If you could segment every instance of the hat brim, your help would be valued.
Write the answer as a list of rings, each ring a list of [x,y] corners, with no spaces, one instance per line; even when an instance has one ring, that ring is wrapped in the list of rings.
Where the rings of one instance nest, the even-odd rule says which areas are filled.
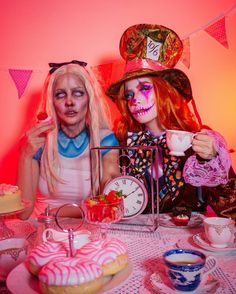
[[[190,82],[186,74],[180,70],[178,69],[167,69],[160,71],[159,69],[158,71],[147,69],[139,69],[139,70],[131,72],[129,72],[121,79],[110,85],[107,90],[106,93],[112,100],[116,100],[118,94],[120,90],[121,85],[126,81],[135,78],[143,76],[158,76],[164,79],[165,80],[177,90],[184,99],[189,102],[192,98],[192,91]]]

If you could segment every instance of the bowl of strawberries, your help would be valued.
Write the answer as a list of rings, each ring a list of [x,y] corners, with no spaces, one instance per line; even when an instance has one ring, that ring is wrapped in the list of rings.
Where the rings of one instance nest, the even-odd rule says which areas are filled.
[[[113,190],[106,194],[102,194],[92,197],[88,197],[83,201],[82,206],[84,213],[86,221],[89,223],[95,224],[100,226],[103,232],[102,231],[103,238],[106,233],[108,226],[113,223],[120,221],[124,216],[124,205],[123,201],[122,192]]]

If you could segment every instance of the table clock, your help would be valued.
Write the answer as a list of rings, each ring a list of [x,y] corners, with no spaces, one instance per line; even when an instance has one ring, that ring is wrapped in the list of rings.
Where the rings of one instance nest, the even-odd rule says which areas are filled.
[[[147,205],[148,201],[148,193],[143,183],[138,179],[130,175],[126,175],[126,171],[129,165],[124,165],[120,166],[122,171],[122,175],[114,178],[107,183],[103,191],[104,194],[108,194],[111,190],[122,191],[123,198],[124,202],[124,219],[132,218],[138,215],[143,212]],[[129,155],[121,155],[119,158],[119,162],[123,162],[121,158],[126,157],[130,161]]]

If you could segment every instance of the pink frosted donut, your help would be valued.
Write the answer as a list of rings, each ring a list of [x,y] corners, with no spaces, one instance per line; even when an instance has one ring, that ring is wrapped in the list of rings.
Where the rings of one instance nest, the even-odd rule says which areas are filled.
[[[45,265],[40,271],[38,276],[40,283],[40,288],[42,292],[47,294],[56,293],[84,294],[89,293],[95,293],[101,288],[103,284],[102,269],[100,265],[94,261],[86,258],[67,257],[65,258],[61,258],[56,260],[52,260]]]
[[[128,255],[126,247],[123,242],[119,240],[114,238],[110,239],[106,238],[107,239],[102,239],[90,242],[86,244],[81,248],[77,252],[76,256],[79,258],[86,257],[95,261],[99,263],[102,267],[104,276],[112,275],[122,270],[128,263]]]
[[[26,264],[28,269],[32,274],[37,275],[41,268],[50,261],[60,257],[66,257],[68,252],[65,245],[63,243],[57,242],[53,242],[47,241],[35,247],[30,253],[26,261]]]

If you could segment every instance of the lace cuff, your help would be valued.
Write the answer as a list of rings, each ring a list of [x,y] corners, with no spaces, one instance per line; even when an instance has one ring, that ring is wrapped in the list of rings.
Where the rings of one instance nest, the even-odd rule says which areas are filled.
[[[208,135],[212,136],[214,139],[214,146],[218,154],[217,156],[209,161],[205,161],[204,163],[198,161],[195,155],[190,156],[187,160],[184,167],[183,173],[185,182],[190,184],[194,186],[212,186],[210,187],[216,186],[220,184],[226,184],[228,180],[228,174],[231,163],[230,157],[225,140],[220,134],[216,132],[211,130],[207,130]]]

